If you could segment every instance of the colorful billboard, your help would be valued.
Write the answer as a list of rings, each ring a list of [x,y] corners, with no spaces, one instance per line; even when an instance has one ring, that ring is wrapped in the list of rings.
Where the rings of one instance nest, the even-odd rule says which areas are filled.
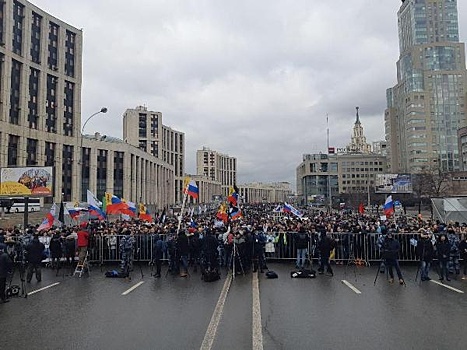
[[[375,193],[412,193],[413,191],[411,174],[376,174],[375,183]]]
[[[12,168],[0,168],[0,196],[6,196],[11,197],[15,196],[28,197],[36,197],[53,196],[53,190],[52,186],[53,182],[53,171],[52,167],[16,167]]]

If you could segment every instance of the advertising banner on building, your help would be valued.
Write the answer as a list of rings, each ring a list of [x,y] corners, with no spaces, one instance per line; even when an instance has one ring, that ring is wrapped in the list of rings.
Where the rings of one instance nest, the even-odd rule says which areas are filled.
[[[0,168],[0,196],[5,196],[38,197],[53,196],[53,191],[52,185],[53,183],[53,172],[52,167],[13,167],[7,168]]]
[[[412,181],[411,174],[375,174],[375,193],[412,193],[413,191]]]

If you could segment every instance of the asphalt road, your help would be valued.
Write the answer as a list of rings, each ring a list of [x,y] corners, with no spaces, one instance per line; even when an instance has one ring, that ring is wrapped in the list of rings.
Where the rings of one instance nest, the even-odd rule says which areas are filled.
[[[199,274],[192,272],[190,277],[184,278],[169,276],[158,279],[151,277],[149,268],[144,266],[142,275],[138,266],[132,271],[132,280],[104,278],[105,269],[93,268],[90,276],[72,277],[61,274],[57,276],[50,269],[44,269],[42,282],[33,281],[26,286],[29,294],[27,298],[14,297],[9,303],[0,305],[0,349],[466,349],[465,321],[467,281],[453,281],[440,285],[437,280],[427,282],[415,281],[416,267],[402,266],[407,285],[389,284],[385,274],[379,274],[375,285],[376,267],[335,267],[335,277],[319,276],[315,279],[290,279],[293,264],[268,264],[279,275],[279,279],[268,279],[262,274],[238,275],[231,281],[231,275],[223,274],[221,280],[211,283],[201,282]],[[433,271],[431,277],[437,277]]]

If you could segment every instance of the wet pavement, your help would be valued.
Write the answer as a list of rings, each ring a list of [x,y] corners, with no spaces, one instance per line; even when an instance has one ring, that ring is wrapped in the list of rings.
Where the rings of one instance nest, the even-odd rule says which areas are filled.
[[[143,277],[139,267],[135,266],[131,280],[107,278],[103,274],[112,267],[94,267],[89,277],[71,277],[43,268],[43,281],[27,284],[28,298],[15,297],[7,304],[0,305],[0,321],[1,349],[253,349],[466,349],[465,324],[467,305],[467,281],[452,281],[446,283],[452,290],[433,281],[427,282],[415,281],[416,266],[402,266],[407,285],[389,284],[385,274],[379,274],[375,285],[376,267],[335,267],[335,277],[319,276],[315,279],[291,279],[290,272],[295,266],[285,263],[270,263],[268,267],[278,273],[279,279],[267,279],[264,274],[250,274],[237,276],[229,283],[231,276],[223,273],[221,280],[210,283],[202,282],[199,273],[192,272],[189,278],[183,278],[163,275],[159,280],[152,277],[148,266],[143,266]],[[254,278],[259,278],[260,335],[253,331]],[[227,290],[225,300],[221,299],[223,290]],[[433,270],[431,278],[437,277]],[[205,340],[210,338],[214,340],[210,343]]]

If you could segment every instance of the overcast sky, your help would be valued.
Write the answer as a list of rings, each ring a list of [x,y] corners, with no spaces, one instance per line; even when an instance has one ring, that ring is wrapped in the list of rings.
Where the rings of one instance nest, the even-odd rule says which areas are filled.
[[[204,146],[238,159],[238,183],[289,181],[294,187],[296,167],[301,163],[302,154],[326,152],[326,115],[329,116],[330,146],[341,147],[349,144],[355,117],[355,107],[360,106],[360,116],[368,142],[384,139],[384,111],[386,107],[386,89],[396,84],[396,62],[399,55],[397,25],[397,14],[401,0],[191,0],[78,0],[31,0],[34,4],[58,18],[83,30],[82,120],[104,106],[110,111],[93,119],[86,127],[85,134],[96,132],[122,138],[122,114],[126,109],[144,105],[150,110],[162,112],[164,124],[186,134],[186,173],[196,173],[196,151]],[[465,43],[467,35],[467,1],[459,1],[460,40]]]

